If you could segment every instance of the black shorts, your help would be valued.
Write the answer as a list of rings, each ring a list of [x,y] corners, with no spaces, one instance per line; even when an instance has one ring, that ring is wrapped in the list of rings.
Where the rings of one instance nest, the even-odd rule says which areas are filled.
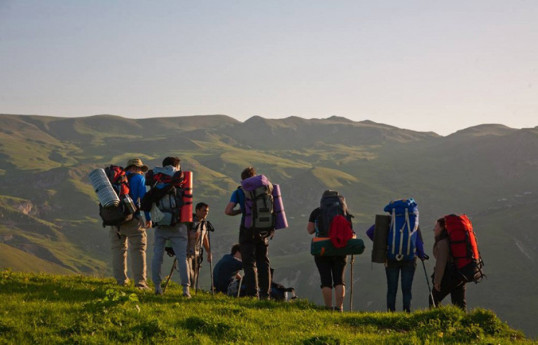
[[[346,262],[346,256],[315,256],[315,262],[317,266],[320,276],[321,280],[321,288],[327,287],[331,288],[338,285],[344,285],[344,277]]]

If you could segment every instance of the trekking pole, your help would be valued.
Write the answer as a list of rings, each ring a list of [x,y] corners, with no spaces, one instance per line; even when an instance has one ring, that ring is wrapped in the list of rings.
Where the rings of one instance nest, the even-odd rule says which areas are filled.
[[[241,277],[241,279],[239,281],[238,287],[237,298],[241,297],[240,296],[241,289],[243,277]]]
[[[175,269],[176,269],[177,262],[177,258],[174,258],[173,264],[171,269],[164,286],[162,290],[164,294],[171,278]]]
[[[203,250],[203,239],[202,222],[200,222],[196,230],[197,235],[199,231],[199,250],[198,252],[195,244],[195,292],[196,294],[199,287],[199,274],[204,251]]]
[[[353,269],[354,259],[354,255],[351,255],[350,266],[350,297],[349,306],[349,310],[352,311],[353,299]]]
[[[211,294],[214,295],[214,283],[213,278],[212,263],[212,259],[209,263],[210,267],[210,274],[211,290]],[[208,239],[209,253],[212,255],[211,243],[210,238],[210,232],[208,231],[207,233]],[[208,224],[210,224],[209,221]]]
[[[424,262],[424,260],[421,260],[422,262],[423,267],[427,284],[429,292],[430,297],[432,302],[433,307],[435,308],[436,306],[433,296],[433,293],[431,288],[430,285],[429,281],[428,276]]]

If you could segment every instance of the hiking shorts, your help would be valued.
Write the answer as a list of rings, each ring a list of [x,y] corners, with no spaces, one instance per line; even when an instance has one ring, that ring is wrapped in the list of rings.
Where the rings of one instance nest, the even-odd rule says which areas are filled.
[[[315,262],[319,272],[321,280],[321,288],[327,287],[332,288],[338,285],[345,285],[344,281],[344,277],[346,262],[346,256],[315,256]]]

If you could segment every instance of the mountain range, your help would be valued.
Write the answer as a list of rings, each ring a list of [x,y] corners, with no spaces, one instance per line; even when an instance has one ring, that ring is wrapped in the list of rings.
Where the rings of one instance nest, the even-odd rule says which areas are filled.
[[[205,201],[210,205],[209,217],[216,229],[211,238],[215,259],[226,253],[238,237],[238,217],[226,217],[223,211],[232,191],[238,186],[242,169],[250,165],[280,185],[290,227],[277,232],[270,244],[270,258],[275,271],[275,280],[287,286],[294,286],[299,296],[321,303],[318,274],[309,249],[311,239],[305,230],[310,212],[317,206],[323,190],[334,189],[344,194],[354,218],[354,229],[367,245],[366,253],[356,257],[353,269],[353,304],[355,310],[384,310],[386,284],[382,265],[370,263],[371,244],[363,234],[390,200],[413,197],[419,205],[421,226],[427,251],[430,255],[433,244],[433,224],[437,218],[450,213],[466,213],[473,222],[488,278],[479,284],[468,286],[468,304],[492,309],[512,326],[521,329],[531,336],[537,336],[535,311],[538,307],[537,233],[535,228],[538,218],[538,128],[515,129],[496,124],[486,124],[468,128],[444,137],[432,132],[416,132],[370,121],[355,122],[345,118],[307,119],[296,117],[275,120],[255,116],[243,122],[224,115],[137,119],[108,115],[73,118],[2,114],[0,121],[0,266],[19,271],[48,272],[64,274],[110,275],[108,233],[100,225],[96,196],[86,175],[93,169],[111,164],[124,165],[130,157],[140,157],[149,167],[158,166],[166,155],[180,156],[182,168],[194,172],[194,202]],[[413,309],[426,308],[428,288],[424,273],[432,274],[433,260],[418,264],[413,287]],[[204,262],[202,286],[209,284],[208,265]],[[352,290],[348,276],[348,294]],[[151,242],[152,229],[147,231]],[[152,256],[150,243],[148,261]]]

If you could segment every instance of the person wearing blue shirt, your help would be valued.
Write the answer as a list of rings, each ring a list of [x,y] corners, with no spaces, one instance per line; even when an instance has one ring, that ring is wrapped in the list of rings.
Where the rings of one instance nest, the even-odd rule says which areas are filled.
[[[145,220],[140,213],[140,203],[146,192],[145,185],[145,178],[144,174],[149,168],[138,158],[128,160],[125,170],[129,183],[129,195],[137,207],[137,210],[132,220],[124,223],[119,226],[109,226],[109,236],[111,244],[113,275],[119,285],[128,285],[129,281],[127,270],[127,251],[129,251],[135,286],[141,289],[149,289],[146,279],[147,275],[146,264],[146,256],[147,240],[146,229],[152,226],[149,213],[145,213]]]
[[[245,227],[245,195],[242,188],[238,188],[233,192],[229,202],[225,209],[225,215],[234,216],[241,214],[241,219],[239,236],[239,240],[244,272],[243,284],[246,290],[245,295],[258,297],[261,299],[270,299],[270,293],[271,278],[270,267],[270,263],[268,255],[268,245],[269,238],[256,233],[250,229]],[[254,167],[248,167],[241,172],[241,179],[243,180],[257,175]],[[235,207],[239,204],[239,208]]]

